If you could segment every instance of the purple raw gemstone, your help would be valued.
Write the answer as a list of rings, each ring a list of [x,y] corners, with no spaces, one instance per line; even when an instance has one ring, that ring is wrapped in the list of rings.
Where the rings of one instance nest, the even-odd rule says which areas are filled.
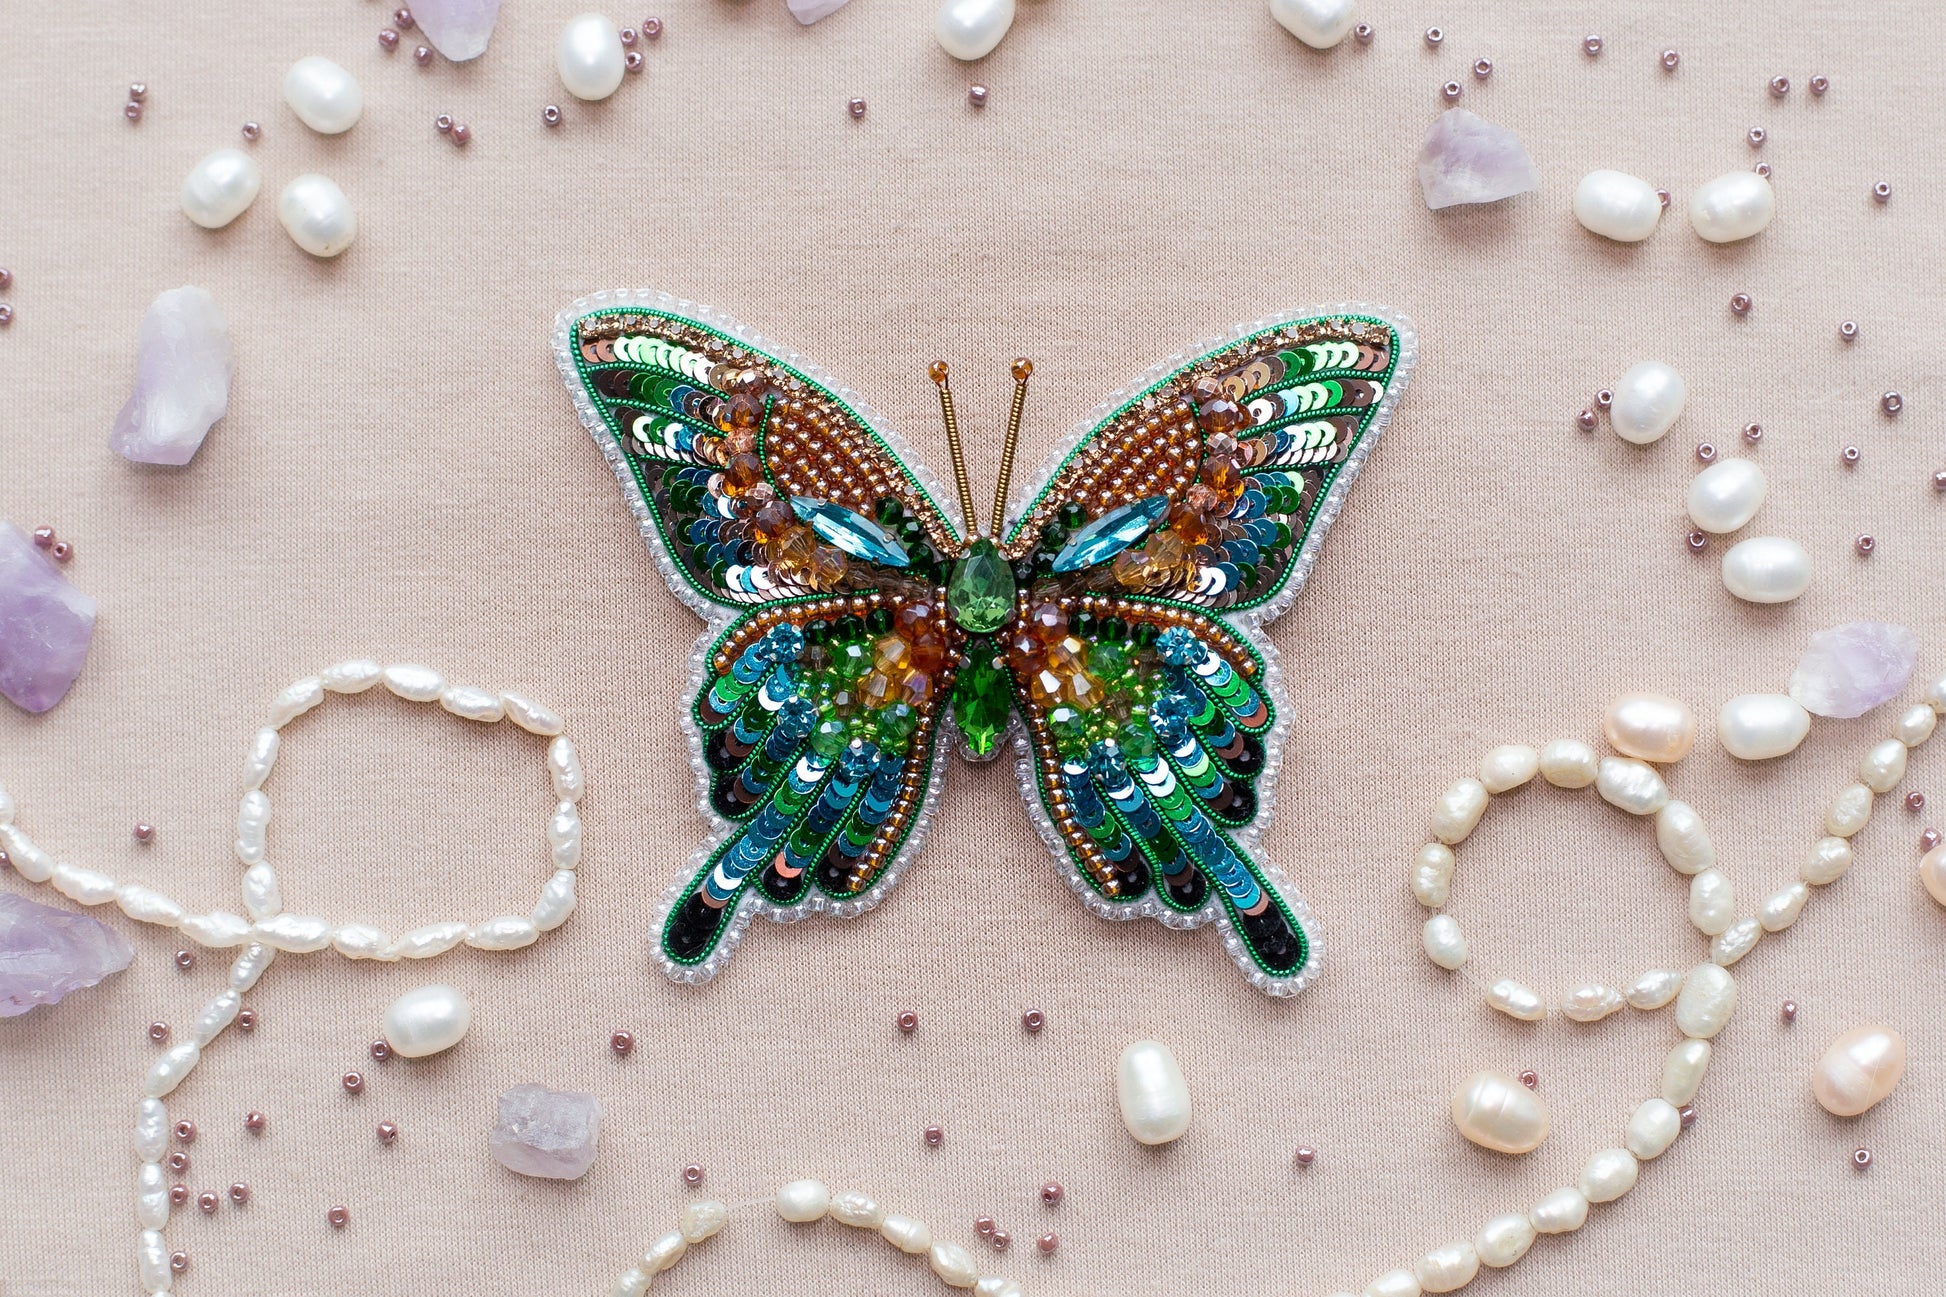
[[[579,1178],[592,1166],[597,1150],[601,1113],[599,1102],[592,1094],[572,1091],[556,1091],[537,1084],[523,1084],[507,1090],[500,1096],[498,1122],[492,1136],[493,1156],[502,1166],[525,1176],[569,1180]]]
[[[1488,203],[1538,189],[1540,176],[1521,142],[1512,131],[1493,124],[1462,108],[1440,113],[1427,132],[1418,158],[1418,173],[1427,206],[1433,210],[1455,205]]]
[[[449,61],[462,62],[477,58],[486,51],[500,11],[502,0],[414,0],[410,7],[416,24],[433,48]]]
[[[11,522],[0,522],[0,694],[32,713],[45,712],[62,700],[80,673],[87,657],[96,619],[96,600],[73,587],[48,556],[37,548],[27,534]]]
[[[212,425],[226,413],[235,358],[225,319],[210,293],[198,287],[187,286],[158,294],[144,315],[139,331],[137,372],[134,390],[118,414],[110,439],[110,448],[136,463],[182,466],[193,460]]]
[[[0,1017],[18,1016],[44,1004],[52,1005],[73,991],[90,987],[127,967],[133,958],[132,947],[118,932],[85,915],[38,904],[10,893],[0,893]]]
[[[1855,717],[1896,698],[1906,689],[1921,646],[1917,634],[1902,625],[1856,620],[1813,634],[1789,683],[1789,694],[1807,710],[1817,715],[1841,718]]]

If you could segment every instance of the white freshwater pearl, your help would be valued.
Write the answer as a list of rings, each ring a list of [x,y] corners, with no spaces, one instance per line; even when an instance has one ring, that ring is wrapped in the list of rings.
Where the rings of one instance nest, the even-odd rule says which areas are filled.
[[[206,1004],[197,1017],[193,1030],[193,1039],[200,1046],[207,1046],[233,1022],[240,1011],[241,1001],[240,994],[233,990],[225,990]]]
[[[1734,918],[1735,896],[1732,881],[1720,871],[1712,868],[1695,875],[1692,880],[1689,902],[1689,912],[1692,922],[1704,935],[1714,937],[1729,927]]]
[[[1449,847],[1436,843],[1429,843],[1421,847],[1415,860],[1412,878],[1412,889],[1416,898],[1424,906],[1435,909],[1446,904],[1450,894],[1450,884],[1456,858]]]
[[[977,1297],[1023,1297],[1023,1290],[1016,1281],[998,1276],[988,1276],[980,1279],[973,1290]]]
[[[469,930],[465,922],[449,921],[422,926],[403,934],[388,951],[387,955],[407,959],[420,959],[432,957],[450,950],[465,940]]]
[[[1151,1040],[1133,1042],[1123,1050],[1118,1063],[1118,1100],[1124,1124],[1138,1143],[1151,1146],[1169,1143],[1186,1132],[1191,1120],[1191,1098],[1181,1066],[1166,1045]]]
[[[201,1047],[192,1041],[166,1050],[152,1065],[145,1078],[144,1093],[147,1097],[161,1099],[173,1092],[200,1061]]]
[[[384,1035],[394,1053],[409,1058],[429,1057],[451,1048],[465,1036],[472,1022],[472,1009],[466,997],[454,987],[443,984],[429,984],[406,992],[393,1001],[384,1015]]]
[[[244,779],[247,790],[258,790],[267,779],[273,768],[281,746],[280,734],[276,728],[267,726],[260,729],[253,738],[244,767]]]
[[[497,695],[474,686],[458,685],[448,687],[439,698],[440,706],[448,712],[461,718],[491,724],[504,718],[504,708]]]
[[[547,833],[553,860],[557,870],[571,870],[577,867],[580,857],[582,837],[581,823],[574,801],[562,800],[558,805],[548,824]]]
[[[355,960],[364,959],[385,960],[393,941],[389,933],[372,925],[354,923],[337,926],[332,932],[331,947],[345,958]]]
[[[256,923],[253,928],[253,937],[275,949],[291,953],[309,953],[324,949],[330,942],[332,927],[329,921],[321,917],[287,913],[283,913]]]
[[[1660,775],[1649,765],[1633,759],[1604,758],[1600,763],[1596,784],[1599,795],[1611,804],[1628,813],[1640,816],[1656,813],[1670,801],[1670,795]]]
[[[4,848],[12,861],[14,869],[27,881],[39,883],[48,881],[55,866],[54,859],[14,825],[0,825],[0,848]]]
[[[467,931],[465,940],[469,947],[482,950],[499,951],[518,949],[533,944],[538,938],[539,930],[530,918],[522,916],[507,915],[496,917],[475,925]]]
[[[1831,836],[1822,839],[1813,847],[1810,855],[1801,867],[1800,876],[1807,883],[1822,886],[1835,881],[1850,869],[1854,856],[1848,842],[1842,837]]]
[[[1928,686],[1922,700],[1937,713],[1946,714],[1946,676],[1942,676]]]
[[[1416,1274],[1411,1270],[1402,1268],[1386,1272],[1373,1280],[1364,1290],[1363,1297],[1420,1297],[1423,1290]]]
[[[978,1266],[970,1252],[960,1244],[942,1241],[934,1243],[928,1255],[930,1267],[943,1283],[952,1288],[972,1288],[979,1278]]]
[[[1450,1102],[1451,1119],[1459,1133],[1472,1143],[1489,1150],[1512,1155],[1529,1153],[1545,1140],[1550,1130],[1550,1115],[1544,1102],[1516,1079],[1488,1070],[1475,1073],[1455,1091]]]
[[[813,1179],[802,1179],[785,1184],[777,1191],[776,1204],[780,1217],[790,1223],[808,1223],[817,1221],[827,1214],[830,1198],[829,1188],[821,1182]]]
[[[336,257],[355,241],[358,227],[356,214],[344,191],[327,176],[307,172],[290,181],[280,195],[278,209],[279,219],[294,242],[304,251],[318,258]]]
[[[280,728],[301,715],[319,706],[323,700],[323,690],[321,680],[317,677],[309,677],[293,682],[272,701],[270,725]]]
[[[611,1297],[644,1297],[651,1281],[651,1276],[639,1267],[633,1267],[619,1277],[611,1293]]]
[[[499,696],[509,718],[522,729],[542,737],[553,737],[561,734],[564,728],[564,722],[558,714],[521,694],[508,692]]]
[[[1859,768],[1859,780],[1875,793],[1881,794],[1889,792],[1902,780],[1906,772],[1908,752],[1905,744],[1896,738],[1890,738],[1880,742],[1870,749]]]
[[[928,1252],[931,1245],[930,1229],[924,1222],[915,1218],[895,1213],[886,1215],[879,1229],[880,1235],[901,1252],[910,1255],[916,1255]]]
[[[137,1214],[139,1223],[146,1229],[161,1230],[166,1226],[170,1212],[169,1184],[163,1168],[157,1161],[144,1164],[138,1174]]]
[[[1858,1117],[1891,1094],[1903,1075],[1907,1050],[1900,1034],[1887,1027],[1867,1025],[1837,1037],[1813,1070],[1813,1093],[1819,1105],[1836,1117]]]
[[[185,915],[183,907],[171,898],[153,889],[135,884],[124,884],[117,889],[115,900],[120,908],[129,918],[154,925],[173,928],[179,925]]]
[[[1825,823],[1826,831],[1835,837],[1849,838],[1861,830],[1869,819],[1874,797],[1872,790],[1862,783],[1856,783],[1846,787],[1834,796],[1827,809]]]
[[[251,929],[251,921],[242,916],[226,911],[215,911],[205,915],[186,916],[179,926],[180,931],[201,946],[214,949],[233,948],[247,943]]]
[[[575,746],[564,736],[555,738],[547,748],[547,764],[558,801],[579,802],[585,788],[585,779]]]
[[[1569,1187],[1556,1190],[1546,1195],[1529,1211],[1528,1216],[1537,1233],[1553,1235],[1570,1233],[1581,1228],[1587,1219],[1589,1203],[1587,1198],[1577,1188]]]
[[[1660,198],[1653,186],[1634,176],[1611,170],[1595,170],[1586,174],[1578,184],[1572,201],[1575,218],[1590,232],[1618,242],[1640,242],[1653,233],[1663,209]]]
[[[1423,1292],[1436,1294],[1455,1291],[1467,1285],[1476,1277],[1480,1268],[1480,1260],[1471,1241],[1457,1241],[1434,1249],[1425,1254],[1414,1267]]]
[[[1488,794],[1479,780],[1463,778],[1456,781],[1440,796],[1430,821],[1430,832],[1441,842],[1450,846],[1462,842],[1478,823],[1488,804]]]
[[[1786,694],[1742,694],[1727,700],[1719,712],[1718,735],[1725,750],[1737,759],[1753,761],[1774,759],[1794,751],[1809,733],[1810,715],[1802,705]]]
[[[728,1209],[726,1204],[715,1200],[701,1200],[687,1204],[682,1208],[679,1218],[679,1225],[682,1237],[689,1243],[699,1242],[715,1235],[723,1229],[727,1221]]]
[[[886,1209],[866,1194],[856,1191],[844,1191],[833,1196],[828,1207],[829,1215],[840,1223],[855,1228],[876,1230],[882,1227],[887,1217]]]
[[[646,1250],[639,1264],[644,1271],[651,1274],[671,1269],[688,1250],[689,1242],[680,1231],[672,1231],[657,1238]]]
[[[1692,480],[1687,497],[1687,511],[1695,525],[1705,531],[1718,534],[1733,532],[1750,522],[1763,502],[1766,494],[1766,481],[1762,470],[1749,458],[1733,458],[1716,463],[1706,468]]]
[[[1586,984],[1575,988],[1562,1002],[1563,1012],[1570,1020],[1581,1023],[1591,1023],[1603,1019],[1624,1007],[1624,998],[1620,990],[1601,984]]]
[[[65,863],[55,865],[48,881],[57,891],[81,904],[91,906],[105,904],[118,898],[119,886],[111,876]]]
[[[1689,206],[1690,219],[1698,235],[1711,243],[1728,243],[1748,238],[1762,231],[1769,223],[1775,213],[1775,194],[1769,180],[1753,170],[1745,169],[1726,173],[1702,184],[1693,192]]]
[[[1733,1014],[1737,1000],[1737,989],[1732,975],[1718,965],[1711,963],[1696,966],[1686,975],[1683,988],[1677,997],[1676,1018],[1678,1028],[1691,1038],[1707,1040],[1719,1033]]]
[[[1809,555],[1797,542],[1782,537],[1756,537],[1738,543],[1725,554],[1722,565],[1722,578],[1731,595],[1748,602],[1770,604],[1789,602],[1803,593],[1810,583],[1811,571]]]
[[[942,49],[957,60],[970,61],[980,59],[995,49],[1010,29],[1016,13],[1015,0],[944,0],[936,20],[935,35]]]
[[[157,1230],[143,1230],[138,1239],[138,1261],[139,1277],[145,1291],[151,1294],[167,1293],[172,1290],[173,1276],[170,1266],[170,1254],[162,1235]]]
[[[1577,1188],[1590,1203],[1604,1203],[1616,1200],[1628,1192],[1635,1185],[1639,1172],[1639,1164],[1636,1156],[1625,1149],[1616,1148],[1597,1151],[1585,1163],[1577,1182]]]
[[[1612,746],[1625,755],[1653,763],[1668,764],[1681,760],[1693,747],[1696,725],[1692,710],[1680,700],[1654,693],[1635,693],[1621,696],[1611,703],[1604,717],[1604,734]]]
[[[1616,382],[1609,414],[1612,428],[1623,440],[1639,445],[1651,444],[1664,436],[1679,417],[1686,402],[1686,384],[1673,366],[1659,361],[1644,361],[1631,366]]]
[[[1698,1091],[1712,1057],[1713,1047],[1708,1040],[1689,1039],[1673,1047],[1666,1057],[1662,1072],[1661,1095],[1664,1101],[1679,1108],[1691,1102]]]
[[[437,700],[445,689],[443,677],[436,671],[423,665],[406,663],[384,667],[381,678],[387,689],[397,696],[408,701],[427,703]]]
[[[1473,1240],[1473,1247],[1481,1264],[1494,1268],[1504,1268],[1512,1265],[1526,1254],[1536,1239],[1536,1228],[1525,1213],[1509,1212],[1492,1218],[1483,1225]]]
[[[1712,961],[1723,968],[1731,967],[1749,953],[1761,939],[1765,930],[1756,918],[1745,918],[1732,924],[1721,933],[1713,937],[1710,948]]]
[[[184,181],[180,201],[183,212],[192,222],[206,229],[222,228],[240,217],[256,199],[262,185],[262,171],[255,159],[237,148],[220,148],[206,155],[195,164]]]
[[[1468,957],[1468,946],[1456,921],[1448,915],[1438,914],[1427,920],[1422,931],[1422,944],[1429,959],[1439,967],[1450,971],[1462,968]]]
[[[139,1158],[145,1163],[159,1163],[167,1151],[171,1132],[166,1107],[159,1099],[146,1097],[139,1102],[135,1130],[135,1147]]]
[[[259,789],[251,789],[241,798],[236,825],[237,835],[235,849],[238,859],[244,864],[256,864],[263,860],[267,828],[272,816],[272,807],[267,795]]]
[[[273,949],[261,943],[253,942],[247,946],[233,963],[228,975],[228,981],[231,988],[243,993],[250,991],[274,960],[276,953]]]
[[[1497,795],[1511,791],[1524,785],[1533,779],[1539,770],[1539,754],[1534,748],[1524,745],[1501,745],[1490,750],[1483,759],[1479,774],[1479,781],[1489,794]]]
[[[570,94],[585,101],[600,101],[612,95],[621,85],[626,69],[626,56],[617,25],[604,14],[588,13],[571,19],[563,28],[557,47],[557,68],[561,81]]]
[[[1922,703],[1912,705],[1903,713],[1894,728],[1893,736],[1911,748],[1916,747],[1925,742],[1934,731],[1938,718],[1929,706]]]
[[[357,659],[338,663],[324,669],[318,675],[325,690],[342,694],[360,694],[379,684],[383,674],[383,666],[373,659]]]
[[[1644,972],[1624,993],[1624,997],[1632,1007],[1646,1011],[1661,1008],[1675,998],[1682,986],[1683,974],[1680,970],[1657,969]]]
[[[1300,41],[1314,49],[1325,50],[1337,46],[1353,28],[1355,17],[1353,0],[1270,0],[1270,13],[1277,22]]]
[[[553,931],[562,925],[572,913],[576,904],[575,888],[577,874],[568,870],[557,870],[545,885],[529,917],[539,932]]]
[[[1774,893],[1764,901],[1759,910],[1758,919],[1767,932],[1779,932],[1787,929],[1795,923],[1809,897],[1809,889],[1802,881],[1788,885]]]
[[[1701,818],[1687,803],[1671,800],[1656,813],[1656,834],[1658,847],[1670,867],[1679,873],[1692,875],[1710,867],[1714,861],[1713,847]]]
[[[1681,1117],[1676,1107],[1662,1098],[1652,1098],[1640,1104],[1626,1125],[1625,1146],[1634,1157],[1648,1161],[1658,1156],[1674,1143],[1681,1130]]]
[[[243,896],[246,910],[253,921],[261,921],[275,916],[282,911],[281,890],[275,871],[268,865],[258,864],[245,871],[243,882]]]
[[[319,55],[300,58],[288,71],[282,87],[285,100],[303,123],[320,134],[337,135],[350,130],[361,119],[363,106],[362,90],[353,75],[336,63]]]
[[[1546,1016],[1546,1005],[1538,993],[1516,981],[1503,978],[1493,984],[1486,992],[1486,1003],[1496,1010],[1520,1021],[1540,1021]]]
[[[1946,843],[1931,849],[1922,856],[1919,868],[1922,885],[1930,897],[1942,906],[1946,906]]]
[[[1539,753],[1539,769],[1544,779],[1551,785],[1569,789],[1585,788],[1596,781],[1599,771],[1599,757],[1591,745],[1577,740],[1564,739],[1548,742]]]

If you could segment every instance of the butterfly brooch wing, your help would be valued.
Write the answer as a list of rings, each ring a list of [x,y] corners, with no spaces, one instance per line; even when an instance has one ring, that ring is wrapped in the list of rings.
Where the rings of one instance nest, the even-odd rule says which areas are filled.
[[[670,588],[709,622],[692,658],[694,764],[712,837],[665,896],[655,935],[664,967],[677,980],[702,981],[723,967],[753,917],[853,916],[877,905],[916,852],[943,777],[940,743],[950,731],[966,758],[993,758],[1013,736],[1029,808],[1081,897],[1100,914],[1187,927],[1225,919],[1227,948],[1255,984],[1274,995],[1299,990],[1315,972],[1317,949],[1303,904],[1253,852],[1268,806],[1286,712],[1262,626],[1297,593],[1340,501],[1396,401],[1413,356],[1410,330],[1364,308],[1266,322],[1152,375],[1086,425],[999,548],[966,542],[937,502],[946,496],[855,399],[802,362],[713,313],[658,293],[613,293],[578,301],[557,319],[556,356],[581,418],[610,463]]]

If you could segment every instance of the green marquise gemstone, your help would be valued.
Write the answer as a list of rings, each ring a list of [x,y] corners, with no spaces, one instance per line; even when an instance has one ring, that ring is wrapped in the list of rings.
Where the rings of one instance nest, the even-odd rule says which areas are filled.
[[[956,563],[947,587],[948,607],[955,621],[964,629],[973,634],[987,634],[1001,627],[1013,613],[1016,589],[1014,576],[990,539],[983,537],[975,541],[969,552]]]
[[[956,678],[952,700],[953,714],[969,749],[975,756],[984,758],[994,754],[998,740],[1007,723],[1011,705],[1011,688],[1005,670],[994,662],[991,644],[974,644],[969,650],[969,659]]]

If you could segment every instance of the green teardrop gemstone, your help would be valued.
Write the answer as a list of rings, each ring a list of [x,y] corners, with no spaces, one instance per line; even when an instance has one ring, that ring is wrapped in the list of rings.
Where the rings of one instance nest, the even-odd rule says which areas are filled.
[[[968,660],[956,677],[952,702],[954,717],[972,754],[983,759],[994,755],[1000,734],[1006,726],[1011,706],[1011,688],[1005,670],[995,663],[992,644],[982,641],[969,646]]]
[[[969,552],[956,563],[947,587],[947,603],[954,620],[965,630],[974,634],[988,634],[1004,624],[1013,615],[1016,589],[1013,574],[990,539],[983,537],[975,541]]]

